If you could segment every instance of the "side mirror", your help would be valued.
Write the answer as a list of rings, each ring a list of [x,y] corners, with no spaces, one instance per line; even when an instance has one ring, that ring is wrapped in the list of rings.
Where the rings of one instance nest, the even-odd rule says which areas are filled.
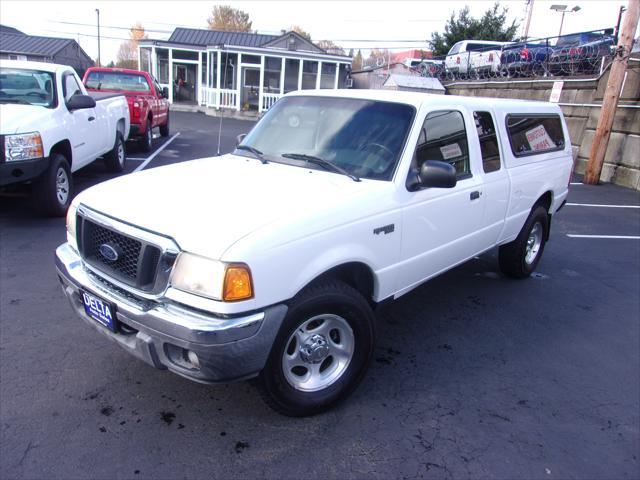
[[[169,91],[168,87],[163,87],[162,90],[161,94],[163,98],[168,99],[169,97]]]
[[[247,133],[241,133],[243,134],[239,134],[236,138],[236,147],[241,144],[244,139],[247,135]]]
[[[65,103],[69,111],[92,108],[96,107],[96,103],[94,98],[88,95],[79,94],[75,94]]]
[[[414,191],[420,188],[451,188],[455,187],[457,183],[456,170],[451,164],[445,162],[434,160],[426,160],[422,165],[419,172],[414,172],[414,178],[410,178],[407,184],[409,190]]]

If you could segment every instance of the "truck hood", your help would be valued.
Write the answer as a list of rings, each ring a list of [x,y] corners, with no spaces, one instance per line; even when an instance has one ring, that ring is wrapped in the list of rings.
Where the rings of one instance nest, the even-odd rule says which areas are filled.
[[[306,224],[320,210],[339,208],[349,198],[384,182],[368,181],[356,182],[343,175],[274,163],[262,164],[255,159],[230,155],[224,155],[156,168],[120,177],[97,185],[82,192],[74,203],[78,203],[120,220],[173,238],[183,250],[218,259],[237,241],[255,231],[284,218],[293,221],[304,219]]]
[[[38,125],[43,124],[46,119],[50,118],[52,111],[42,106],[18,104],[0,104],[0,134],[7,135],[7,134],[26,133],[36,130]]]

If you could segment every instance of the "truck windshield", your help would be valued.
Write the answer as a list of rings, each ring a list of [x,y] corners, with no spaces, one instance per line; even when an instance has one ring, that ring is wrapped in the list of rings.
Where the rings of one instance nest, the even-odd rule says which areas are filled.
[[[150,87],[145,76],[137,74],[128,73],[113,71],[108,72],[102,71],[95,71],[90,72],[85,82],[85,86],[90,89],[99,90],[124,91],[149,92]]]
[[[311,168],[328,170],[318,163],[305,161],[305,157],[315,157],[331,163],[355,177],[382,180],[391,180],[415,114],[415,107],[405,104],[359,99],[312,96],[293,96],[283,98],[274,105],[247,136],[242,143],[260,151],[266,159]],[[236,150],[236,154],[248,155],[241,150]]]
[[[0,68],[0,104],[6,104],[11,103],[42,106],[48,108],[54,107],[56,103],[56,99],[53,74],[49,72],[25,69],[7,68]]]

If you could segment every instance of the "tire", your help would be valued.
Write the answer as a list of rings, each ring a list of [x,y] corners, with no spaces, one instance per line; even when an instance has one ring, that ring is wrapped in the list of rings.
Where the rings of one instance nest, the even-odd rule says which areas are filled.
[[[141,149],[145,152],[150,152],[152,149],[153,134],[151,121],[148,118],[146,125],[145,133],[143,135],[140,139],[139,142]]]
[[[266,364],[258,379],[258,386],[264,400],[271,408],[284,415],[298,417],[313,415],[329,409],[353,392],[364,376],[373,356],[375,340],[375,324],[373,311],[367,302],[357,290],[339,281],[326,281],[306,288],[293,299],[273,346]]]
[[[69,164],[65,156],[59,153],[53,153],[50,158],[50,163],[49,167],[37,180],[33,182],[33,197],[34,205],[37,211],[44,215],[56,217],[61,217],[65,215],[73,197],[73,181]]]
[[[169,136],[170,130],[170,121],[169,112],[167,112],[167,117],[166,122],[165,124],[160,126],[159,129],[160,134],[163,138]]]
[[[108,171],[114,173],[122,173],[125,168],[127,159],[126,154],[125,143],[121,133],[117,131],[114,148],[104,156],[105,165]]]
[[[514,278],[527,278],[534,272],[542,256],[548,235],[549,227],[549,219],[547,211],[543,206],[535,206],[522,229],[514,241],[504,245],[499,248],[499,265],[502,272],[507,276]]]

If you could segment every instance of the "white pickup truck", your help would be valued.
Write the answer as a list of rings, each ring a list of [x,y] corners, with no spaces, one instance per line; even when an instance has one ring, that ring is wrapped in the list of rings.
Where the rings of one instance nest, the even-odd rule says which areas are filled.
[[[122,172],[126,159],[124,143],[129,134],[130,123],[128,105],[124,96],[111,94],[93,94],[89,96],[78,76],[71,67],[53,64],[22,61],[2,60],[0,64],[0,189],[19,183],[31,182],[33,199],[37,209],[43,213],[55,216],[64,216],[73,196],[73,184],[72,173],[103,156],[107,166],[112,172]]]
[[[495,75],[500,71],[501,61],[501,52],[503,47],[512,43],[510,42],[484,41],[466,40],[455,43],[448,53],[445,59],[445,66],[447,73],[454,77],[463,76],[469,74],[479,78],[484,75]]]
[[[502,273],[519,279],[529,276],[538,264],[550,232],[550,221],[565,201],[572,168],[571,144],[561,108],[550,103],[367,90],[319,91],[292,92],[278,101],[230,154],[157,168],[113,179],[83,191],[73,201],[67,217],[67,241],[56,250],[56,267],[64,290],[78,316],[144,362],[200,382],[215,383],[256,377],[268,403],[283,414],[301,416],[325,410],[350,393],[364,376],[374,351],[376,324],[374,309],[380,302],[398,298],[433,277],[497,246]]]

